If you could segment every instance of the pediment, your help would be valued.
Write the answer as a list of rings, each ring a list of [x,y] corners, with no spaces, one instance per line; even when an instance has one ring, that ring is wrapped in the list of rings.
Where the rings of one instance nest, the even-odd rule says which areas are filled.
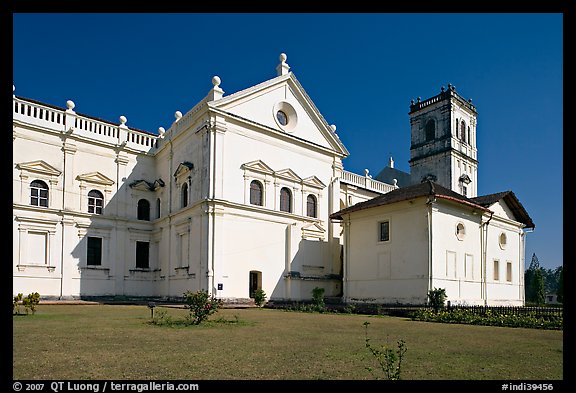
[[[46,175],[55,176],[59,176],[61,173],[61,171],[48,164],[42,160],[37,160],[29,162],[17,164],[16,167],[21,170],[31,172],[38,173]]]
[[[89,172],[91,173],[81,174],[83,175],[78,175],[76,179],[81,181],[98,184],[109,186],[114,184],[115,182],[111,179],[99,172]]]
[[[320,223],[312,223],[302,227],[302,237],[305,238],[316,238],[321,239],[325,237],[326,231],[322,226]]]
[[[174,174],[174,177],[182,176],[181,175],[190,171],[194,168],[194,166],[191,162],[185,161],[181,163],[180,163],[177,168]]]
[[[303,183],[307,185],[315,188],[324,189],[326,186],[322,181],[315,176],[310,176],[310,177],[303,179]]]
[[[220,99],[209,102],[210,107],[219,109],[232,115],[240,121],[246,121],[255,123],[293,137],[299,141],[303,140],[333,151],[342,156],[350,155],[340,140],[335,131],[324,118],[292,72],[290,72]],[[277,112],[283,105],[291,108],[295,117],[287,122],[295,121],[293,128],[280,124],[277,118]]]
[[[161,187],[164,187],[165,183],[160,179],[158,179],[153,182],[149,182],[145,180],[141,179],[139,180],[133,181],[129,186],[133,189],[135,189],[143,191],[155,191]]]
[[[241,167],[242,169],[271,175],[275,172],[269,166],[262,161],[260,160],[256,160],[243,164]]]
[[[295,182],[301,182],[302,180],[294,171],[288,168],[278,171],[277,171],[273,174],[277,177],[281,178]]]

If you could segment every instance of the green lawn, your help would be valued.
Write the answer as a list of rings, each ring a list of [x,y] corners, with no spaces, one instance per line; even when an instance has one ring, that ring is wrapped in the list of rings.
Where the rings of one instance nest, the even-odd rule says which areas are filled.
[[[411,321],[405,318],[348,314],[319,314],[267,309],[222,309],[210,319],[222,319],[238,323],[213,322],[205,325],[170,327],[149,324],[150,310],[144,305],[39,305],[35,315],[13,316],[13,378],[56,380],[84,379],[207,380],[238,379],[246,380],[281,379],[314,380],[318,379],[361,380],[383,377],[381,373],[371,374],[365,367],[378,367],[365,345],[365,322],[369,321],[368,334],[372,345],[388,344],[395,349],[397,340],[404,340],[408,349],[404,357],[401,378],[408,380],[563,380],[563,331],[447,324]],[[174,319],[183,319],[187,312],[178,308],[156,307],[156,315],[163,310]]]

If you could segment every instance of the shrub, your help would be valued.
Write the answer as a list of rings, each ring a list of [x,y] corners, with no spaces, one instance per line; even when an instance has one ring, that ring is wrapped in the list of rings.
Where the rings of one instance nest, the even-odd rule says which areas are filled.
[[[18,295],[13,298],[13,314],[20,314],[20,302],[22,301],[23,295],[24,294],[20,293]]]
[[[258,289],[254,291],[253,296],[255,304],[259,307],[263,306],[266,300],[266,295],[265,291],[261,289]]]
[[[401,368],[403,357],[407,349],[404,340],[401,339],[397,341],[398,349],[395,351],[386,345],[381,345],[380,348],[376,348],[371,344],[367,333],[369,322],[364,322],[365,330],[365,345],[377,361],[380,368],[388,380],[401,380]],[[366,368],[371,372],[373,371],[371,367]]]
[[[320,312],[321,312],[325,311],[325,307],[324,296],[325,288],[316,287],[312,290],[313,306],[314,310]]]
[[[189,319],[192,324],[197,325],[204,321],[211,315],[217,312],[222,305],[222,301],[211,296],[210,296],[206,290],[201,290],[194,292],[188,291],[184,292],[184,299],[186,303],[185,307],[189,310]]]
[[[26,296],[22,301],[26,311],[27,315],[29,310],[34,314],[36,310],[36,307],[39,303],[40,299],[40,295],[37,291]]]
[[[428,294],[428,303],[436,312],[443,308],[445,303],[446,297],[446,293],[445,289],[441,288],[433,288],[435,289],[429,291]]]

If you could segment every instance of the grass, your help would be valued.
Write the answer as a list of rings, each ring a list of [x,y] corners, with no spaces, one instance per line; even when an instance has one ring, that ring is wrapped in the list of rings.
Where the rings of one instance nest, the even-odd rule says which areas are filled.
[[[563,380],[563,331],[446,324],[413,321],[405,318],[346,314],[319,314],[267,309],[222,309],[210,318],[210,323],[197,326],[162,326],[150,324],[150,310],[144,305],[40,305],[34,315],[13,316],[13,379],[81,380],[124,379],[151,380],[319,380],[368,380],[376,378],[365,367],[379,367],[365,346],[365,322],[369,321],[368,334],[372,345],[386,344],[395,349],[397,340],[404,339],[407,348],[402,365],[402,380]],[[164,310],[174,320],[183,319],[188,311],[178,308],[157,307],[154,311]]]

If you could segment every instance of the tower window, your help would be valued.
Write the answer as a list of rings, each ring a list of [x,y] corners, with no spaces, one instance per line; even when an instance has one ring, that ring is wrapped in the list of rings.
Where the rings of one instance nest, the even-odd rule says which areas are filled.
[[[182,185],[181,192],[181,205],[182,207],[186,207],[188,204],[188,185],[189,184],[185,183]]]
[[[464,142],[466,142],[466,125],[464,121],[462,121],[460,125],[460,139]]]
[[[431,119],[427,121],[425,128],[425,135],[426,141],[431,141],[435,139],[435,121],[432,119]]]

